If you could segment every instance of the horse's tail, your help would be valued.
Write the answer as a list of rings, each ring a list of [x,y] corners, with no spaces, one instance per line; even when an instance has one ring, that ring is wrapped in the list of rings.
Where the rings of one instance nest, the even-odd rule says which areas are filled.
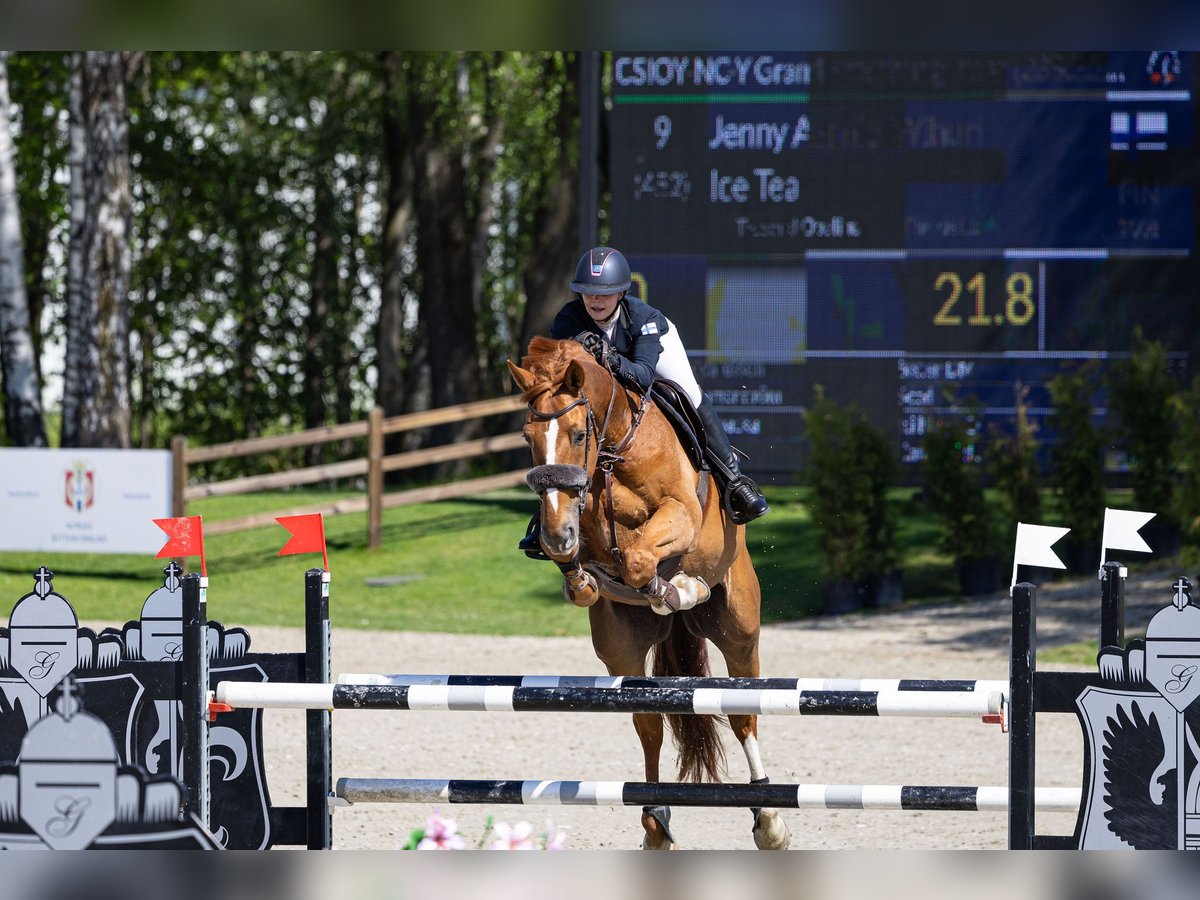
[[[699,782],[706,780],[719,782],[725,765],[725,753],[717,727],[717,719],[714,715],[666,714],[666,718],[679,756],[679,780]],[[655,649],[652,675],[657,676],[693,676],[704,677],[709,675],[707,643],[704,638],[695,636],[686,626],[680,614],[674,614],[668,637]]]

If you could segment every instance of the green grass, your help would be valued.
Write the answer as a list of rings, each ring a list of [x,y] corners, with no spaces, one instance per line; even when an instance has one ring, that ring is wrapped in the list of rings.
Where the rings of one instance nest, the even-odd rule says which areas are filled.
[[[588,614],[563,602],[559,574],[553,564],[528,560],[514,548],[536,506],[534,496],[520,488],[477,497],[385,510],[382,548],[374,552],[366,548],[365,515],[353,514],[326,519],[331,573],[331,616],[334,627],[512,635],[587,635]],[[318,555],[277,557],[288,534],[274,525],[241,533],[208,537],[209,616],[226,624],[302,626],[303,572],[321,563]],[[44,563],[56,573],[55,588],[70,600],[83,622],[122,622],[139,617],[144,598],[159,585],[164,561],[139,556],[0,552],[0,596],[13,603],[32,588],[31,573]],[[763,621],[770,622],[803,618],[821,611],[823,576],[804,488],[768,488],[772,514],[748,528],[748,541],[763,588]],[[915,601],[953,598],[957,585],[952,566],[935,549],[936,521],[914,499],[913,489],[896,489],[890,496],[898,515],[906,596]],[[210,522],[356,494],[297,490],[207,499],[191,503],[188,511]],[[387,586],[369,586],[370,579],[397,579]]]
[[[365,514],[338,515],[325,520],[331,575],[331,617],[334,627],[509,634],[562,635],[588,633],[587,615],[561,600],[558,571],[552,564],[530,562],[514,548],[536,503],[526,490],[499,491],[474,500],[455,500],[384,511],[383,547],[373,552],[366,547]],[[280,526],[206,537],[210,617],[228,624],[302,626],[304,570],[322,565],[319,555],[277,557],[288,535]],[[138,618],[144,598],[161,583],[163,561],[147,557],[91,554],[0,553],[0,596],[15,600],[32,589],[31,573],[43,562],[55,572],[55,588],[73,604],[81,620],[109,622]],[[289,491],[206,499],[189,504],[189,513],[202,515],[206,522],[290,507],[354,494]],[[371,579],[398,577],[402,583],[378,587],[367,585]],[[199,559],[191,559],[188,565],[198,571]]]
[[[1097,665],[1098,644],[1094,641],[1082,641],[1039,650],[1037,656],[1037,663],[1042,664],[1050,664],[1068,666],[1073,671],[1090,671],[1096,669]]]
[[[1038,662],[1068,666],[1075,670],[1090,671],[1096,669],[1099,646],[1098,641],[1081,641],[1045,649],[1038,652]],[[1125,643],[1135,639],[1145,639],[1145,629],[1125,633]]]

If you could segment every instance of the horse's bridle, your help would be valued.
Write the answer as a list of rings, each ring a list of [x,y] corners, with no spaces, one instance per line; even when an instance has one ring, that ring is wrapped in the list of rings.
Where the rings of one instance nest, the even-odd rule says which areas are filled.
[[[573,402],[554,412],[544,413],[534,408],[532,401],[527,403],[527,407],[531,416],[542,421],[546,421],[558,419],[566,413],[582,404],[585,408],[586,413],[585,436],[585,454],[583,468],[586,472],[590,449],[592,432],[596,432],[598,436],[597,442],[598,446],[597,450],[598,456],[603,439],[603,432],[598,429],[594,414],[585,392],[581,388],[580,397]],[[605,427],[612,409],[612,399],[615,399],[615,383],[614,391],[605,420]]]
[[[586,409],[584,471],[587,471],[592,434],[596,434],[597,452],[597,466],[605,475],[605,510],[609,530],[610,552],[618,569],[623,567],[623,555],[618,546],[615,528],[615,516],[613,504],[612,475],[614,467],[625,460],[622,455],[631,444],[651,399],[652,391],[648,389],[643,396],[640,404],[635,406],[628,393],[622,389],[614,373],[605,366],[612,382],[612,389],[609,402],[602,425],[598,425],[591,405],[584,390],[580,388],[580,397],[573,402],[554,412],[544,413],[534,408],[532,400],[526,404],[531,417],[544,421],[556,419],[582,404]],[[608,424],[611,418],[618,391],[623,392],[630,406],[632,417],[630,428],[617,444],[607,447],[605,441]],[[558,564],[563,573],[580,571],[577,553],[570,563]],[[580,490],[579,511],[582,515],[586,491]]]

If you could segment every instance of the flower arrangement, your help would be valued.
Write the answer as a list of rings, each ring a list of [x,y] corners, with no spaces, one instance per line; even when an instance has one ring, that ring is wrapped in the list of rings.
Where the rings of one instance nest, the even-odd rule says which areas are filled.
[[[564,850],[566,836],[564,831],[556,829],[551,819],[547,816],[544,833],[535,836],[533,825],[522,820],[513,825],[504,822],[496,822],[489,816],[485,822],[484,832],[473,849],[508,850]],[[406,843],[401,850],[459,850],[466,849],[466,840],[458,831],[456,821],[442,816],[435,808],[429,816],[424,827],[412,830]]]

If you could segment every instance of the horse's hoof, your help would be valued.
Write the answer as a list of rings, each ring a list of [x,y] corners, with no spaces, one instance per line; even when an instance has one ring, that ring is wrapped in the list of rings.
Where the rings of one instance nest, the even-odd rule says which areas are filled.
[[[752,834],[756,847],[761,850],[786,850],[790,845],[790,832],[778,810],[772,809],[763,809],[757,818],[753,827]]]
[[[649,834],[643,835],[642,850],[678,850],[678,845],[674,842],[665,839],[659,843],[652,843]]]
[[[663,806],[644,807],[641,818],[642,825],[645,831],[642,844],[642,850],[675,850],[677,846],[670,828],[670,822],[671,812],[669,807]]]

